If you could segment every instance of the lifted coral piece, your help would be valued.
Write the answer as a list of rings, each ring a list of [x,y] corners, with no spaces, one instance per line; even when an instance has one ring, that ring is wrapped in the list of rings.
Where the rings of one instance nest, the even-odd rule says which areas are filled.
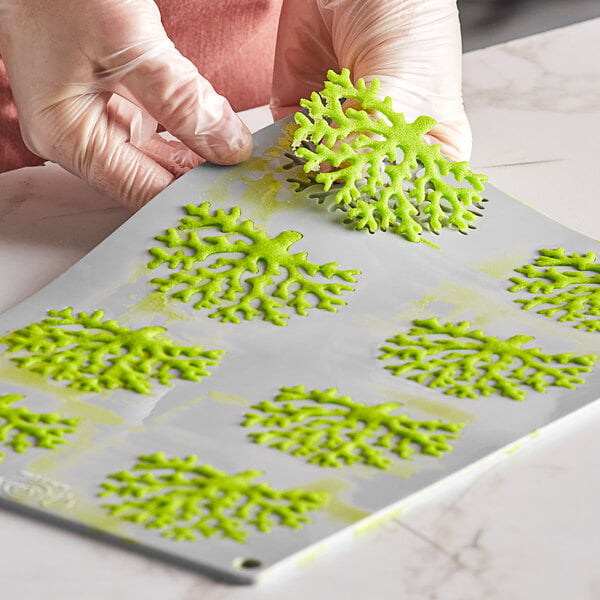
[[[194,541],[199,535],[208,539],[215,534],[239,542],[246,542],[250,526],[263,533],[268,533],[276,526],[285,526],[297,529],[310,520],[305,513],[322,508],[327,498],[326,494],[297,489],[282,491],[275,490],[266,483],[253,483],[263,472],[251,469],[231,476],[209,465],[199,465],[195,454],[184,458],[168,458],[162,452],[152,455],[140,456],[132,471],[123,471],[107,476],[112,481],[104,482],[99,497],[118,495],[124,500],[119,503],[102,505],[112,515],[144,526],[149,529],[160,529],[163,536],[179,541]]]
[[[515,303],[520,303],[526,311],[546,305],[551,307],[536,310],[537,313],[552,318],[558,317],[558,322],[572,322],[575,328],[591,332],[600,332],[600,264],[592,251],[582,255],[575,253],[568,255],[562,247],[554,249],[542,249],[534,265],[529,264],[514,270],[525,277],[513,277],[509,280],[515,284],[508,290],[515,293],[525,291],[534,298],[515,299]]]
[[[202,346],[183,347],[176,344],[163,334],[166,330],[162,327],[149,327],[133,330],[121,326],[114,320],[103,320],[104,312],[100,309],[89,315],[85,311],[74,315],[71,307],[60,311],[50,310],[48,318],[0,337],[0,343],[8,346],[6,353],[27,353],[27,356],[17,356],[10,358],[20,367],[58,381],[69,381],[68,387],[84,392],[102,392],[119,388],[147,395],[152,390],[151,379],[168,386],[174,377],[197,382],[210,375],[207,367],[218,365],[224,350],[204,350]]]
[[[12,394],[8,395],[0,395],[0,441],[4,446],[11,447],[15,452],[24,453],[32,446],[48,449],[54,449],[61,444],[65,443],[64,435],[76,432],[80,419],[70,418],[63,418],[59,413],[50,413],[40,414],[32,413],[28,407],[13,407],[12,404],[23,399],[23,395]],[[0,464],[6,455],[0,451]]]
[[[444,423],[440,421],[416,421],[404,414],[392,415],[403,405],[394,401],[371,406],[353,401],[349,396],[338,396],[335,389],[307,391],[303,385],[281,389],[274,402],[264,401],[251,407],[256,412],[246,414],[245,427],[263,427],[269,431],[248,434],[256,442],[296,456],[306,457],[309,462],[324,467],[338,467],[360,463],[382,469],[388,469],[392,462],[385,454],[385,450],[403,459],[410,459],[415,452],[428,455],[439,456],[452,449],[447,440],[457,439],[464,423]]]
[[[408,124],[403,115],[393,110],[391,98],[378,99],[379,81],[374,79],[369,87],[360,78],[354,86],[348,69],[343,69],[340,75],[330,70],[323,90],[299,102],[309,113],[296,112],[295,120],[298,125],[293,142],[294,154],[303,163],[305,173],[317,173],[314,180],[321,185],[324,192],[334,189],[335,202],[347,212],[348,220],[358,229],[367,229],[372,233],[378,230],[389,230],[405,237],[412,242],[420,241],[424,227],[435,234],[447,226],[466,233],[481,213],[485,175],[473,173],[466,161],[453,162],[442,156],[439,143],[430,147],[423,138],[436,124],[434,118],[423,116]],[[293,179],[302,189],[309,182]],[[323,193],[313,195],[323,201]],[[453,176],[454,183],[445,176]]]
[[[151,280],[161,292],[184,302],[195,300],[194,308],[213,310],[208,315],[223,322],[240,323],[240,316],[247,320],[259,317],[278,326],[284,325],[288,316],[282,309],[287,306],[294,309],[298,315],[307,316],[307,310],[314,307],[335,312],[337,306],[346,304],[339,296],[345,291],[352,291],[358,270],[340,270],[337,263],[318,265],[309,262],[307,252],[292,254],[289,249],[303,237],[299,232],[285,230],[273,238],[249,220],[241,221],[241,208],[235,207],[228,212],[220,209],[211,212],[211,205],[207,202],[199,206],[186,205],[187,217],[182,218],[179,227],[157,237],[168,249],[153,248],[149,251],[155,258],[147,267],[152,270],[164,264],[176,271],[165,278],[155,278]],[[197,231],[212,228],[221,234],[200,236]]]
[[[525,400],[527,387],[543,393],[550,387],[560,387],[572,389],[585,381],[579,375],[590,371],[598,356],[576,356],[570,353],[552,355],[544,353],[541,349],[522,347],[535,338],[525,335],[515,335],[506,340],[486,335],[480,330],[472,330],[469,322],[440,324],[436,318],[425,320],[413,320],[414,326],[407,334],[401,334],[385,341],[394,345],[382,347],[381,359],[395,362],[385,367],[397,376],[417,372],[407,378],[432,388],[441,388],[445,394],[473,398],[494,393],[517,400]]]

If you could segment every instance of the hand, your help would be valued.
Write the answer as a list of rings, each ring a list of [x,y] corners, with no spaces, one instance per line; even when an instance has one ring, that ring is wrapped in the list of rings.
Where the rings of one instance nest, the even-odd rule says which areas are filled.
[[[176,175],[206,160],[222,164],[232,164],[244,160],[252,152],[252,139],[249,132],[232,110],[226,99],[218,95],[192,64],[177,51],[163,29],[158,9],[152,0],[0,0],[0,52],[5,62],[18,111],[23,137],[28,147],[39,156],[58,163],[96,188],[134,210],[139,208],[174,180]],[[156,133],[157,122],[182,142],[166,141]]]
[[[461,41],[456,0],[284,0],[278,36],[271,106],[276,120],[298,109],[299,99],[321,89],[329,68],[339,72],[344,67],[349,67],[353,81],[363,77],[368,82],[377,76],[381,83],[381,97],[390,96],[397,111],[403,113],[410,122],[422,114],[433,117],[439,122],[428,135],[432,143],[440,143],[442,152],[454,160],[468,160],[471,150],[471,132],[462,102],[461,79]]]

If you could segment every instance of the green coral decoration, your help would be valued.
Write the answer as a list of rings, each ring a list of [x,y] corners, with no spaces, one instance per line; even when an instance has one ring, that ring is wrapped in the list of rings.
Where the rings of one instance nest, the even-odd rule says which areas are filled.
[[[439,388],[451,396],[475,398],[496,393],[515,400],[525,400],[527,387],[539,392],[545,392],[548,387],[561,387],[571,389],[584,382],[580,374],[589,372],[598,356],[575,356],[570,353],[550,355],[537,348],[526,348],[522,346],[535,339],[526,335],[515,335],[506,340],[486,335],[480,330],[472,330],[469,322],[440,324],[436,318],[425,320],[413,320],[414,327],[407,334],[400,334],[386,341],[394,345],[382,347],[381,359],[395,362],[385,367],[397,376],[415,373],[407,378],[432,388]]]
[[[224,351],[218,350],[205,351],[202,346],[180,347],[165,336],[163,327],[149,327],[133,330],[121,326],[114,320],[103,320],[104,312],[100,309],[89,315],[85,311],[74,315],[72,307],[60,311],[50,310],[48,318],[0,337],[0,343],[9,346],[5,353],[26,353],[26,356],[17,356],[10,358],[20,367],[58,381],[69,381],[69,387],[82,392],[102,392],[119,388],[143,394],[150,394],[152,379],[164,385],[169,385],[174,376],[184,380],[198,381],[209,375],[207,367],[217,365]]]
[[[65,442],[64,435],[75,432],[80,419],[62,418],[59,413],[33,414],[28,407],[13,407],[12,404],[23,399],[23,395],[11,394],[9,395],[0,395],[0,441],[4,446],[11,447],[15,452],[24,453],[34,445],[39,448],[53,449]],[[6,455],[0,451],[0,464]]]
[[[305,513],[321,508],[327,500],[326,494],[299,490],[276,491],[266,483],[253,483],[262,473],[256,469],[230,475],[209,465],[197,465],[198,459],[193,455],[183,458],[167,458],[163,452],[152,455],[140,456],[132,471],[124,471],[108,476],[111,481],[103,483],[99,497],[117,495],[124,499],[120,503],[103,505],[112,515],[148,528],[161,530],[163,536],[178,541],[194,541],[199,535],[208,538],[216,534],[238,542],[246,542],[250,526],[263,533],[269,533],[275,525],[285,526],[297,529],[310,520]]]
[[[453,448],[447,442],[456,438],[465,424],[455,423],[450,424],[437,421],[415,421],[405,414],[393,415],[403,405],[395,402],[384,403],[371,406],[356,402],[347,396],[338,396],[335,389],[307,391],[303,385],[282,389],[274,402],[264,401],[251,407],[257,412],[247,414],[243,425],[248,427],[259,426],[269,431],[248,434],[253,441],[296,456],[306,457],[308,462],[324,467],[337,467],[359,463],[385,470],[390,467],[391,461],[386,455],[386,451],[407,460],[416,452],[429,455],[439,456]]]
[[[323,186],[324,191],[335,189],[334,199],[357,229],[390,230],[414,242],[420,241],[424,226],[435,234],[447,226],[466,233],[480,213],[485,176],[471,171],[467,162],[453,162],[442,156],[439,145],[429,146],[422,138],[437,124],[433,118],[422,116],[408,124],[403,115],[393,110],[391,98],[378,99],[379,81],[374,79],[369,87],[360,78],[354,86],[348,69],[343,69],[340,75],[330,70],[323,90],[300,102],[308,114],[297,112],[294,119],[298,125],[293,141],[296,157],[304,163],[304,172],[316,172],[315,181]],[[302,188],[309,184],[309,180],[295,179]],[[458,185],[445,177],[452,176]]]
[[[514,270],[525,277],[514,277],[510,279],[514,284],[509,291],[514,292],[526,292],[534,297],[514,300],[526,310],[536,309],[541,306],[548,306],[535,312],[552,318],[559,315],[558,322],[572,322],[575,328],[591,332],[600,332],[600,265],[595,254],[591,252],[581,255],[577,253],[567,254],[563,247],[554,249],[542,249],[534,265],[530,264]]]
[[[188,216],[181,219],[179,227],[169,229],[165,235],[157,236],[157,240],[163,242],[166,248],[153,248],[149,251],[155,258],[147,267],[153,269],[165,264],[175,272],[164,278],[151,279],[160,292],[185,302],[195,299],[194,308],[213,310],[208,315],[223,322],[240,323],[240,316],[247,320],[262,316],[264,320],[280,326],[284,325],[288,316],[283,309],[288,306],[304,317],[312,307],[334,312],[337,306],[346,304],[339,296],[345,291],[352,291],[358,270],[340,270],[337,263],[318,265],[309,262],[306,252],[292,254],[289,249],[303,237],[299,232],[285,230],[273,238],[249,220],[241,220],[241,209],[235,206],[228,213],[221,209],[211,212],[211,205],[207,202],[197,207],[188,203],[186,209]],[[206,229],[217,230],[221,234],[202,236],[197,232]],[[317,278],[326,281],[314,281],[310,278]]]

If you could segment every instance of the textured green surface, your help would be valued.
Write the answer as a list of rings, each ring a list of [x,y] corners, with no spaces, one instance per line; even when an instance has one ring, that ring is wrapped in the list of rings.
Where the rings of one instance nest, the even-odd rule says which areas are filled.
[[[212,212],[209,202],[198,206],[186,205],[188,216],[181,219],[178,229],[172,228],[155,239],[164,243],[165,248],[153,248],[149,251],[155,258],[148,266],[151,270],[163,265],[177,271],[164,278],[154,278],[151,282],[157,286],[158,291],[185,302],[195,299],[194,308],[211,310],[209,316],[224,322],[240,323],[240,316],[251,321],[256,315],[276,325],[284,325],[288,316],[283,309],[288,306],[304,317],[312,307],[336,312],[336,307],[346,303],[339,297],[343,292],[355,289],[347,283],[354,283],[358,270],[340,270],[337,263],[318,265],[309,262],[307,252],[291,254],[290,248],[303,237],[299,232],[285,230],[275,237],[271,237],[251,221],[241,219],[241,210],[236,206],[228,212],[219,209]],[[201,236],[197,230],[213,229],[221,234]]]
[[[305,161],[304,172],[318,172],[315,178],[325,192],[335,187],[335,201],[347,211],[347,216],[357,229],[390,230],[414,242],[419,241],[424,227],[436,233],[443,227],[454,227],[465,234],[480,213],[476,209],[481,201],[486,176],[472,173],[467,162],[452,162],[441,154],[439,145],[428,146],[422,137],[437,124],[433,118],[422,116],[407,124],[403,115],[394,111],[390,98],[378,99],[379,83],[375,78],[369,88],[361,78],[353,85],[347,68],[339,75],[330,70],[323,90],[300,102],[309,115],[299,112],[294,116],[298,126],[293,142],[296,156]],[[449,175],[466,186],[444,179]],[[350,100],[355,107],[344,107],[344,100]]]
[[[557,318],[561,322],[572,322],[575,328],[591,332],[600,332],[600,265],[595,254],[591,252],[583,255],[575,253],[568,255],[563,248],[542,249],[534,265],[530,264],[514,270],[525,277],[514,277],[509,280],[515,284],[510,288],[510,292],[526,292],[532,297],[523,299],[516,299],[515,302],[522,304],[522,308],[526,310],[536,309],[545,305],[550,307],[540,309],[535,312],[551,318]]]
[[[102,504],[112,515],[144,526],[150,529],[160,529],[163,536],[179,541],[193,541],[199,536],[210,537],[216,534],[240,542],[245,541],[251,528],[267,534],[275,526],[300,527],[309,520],[305,513],[322,508],[327,498],[325,494],[305,491],[298,489],[282,491],[275,490],[266,483],[253,483],[262,473],[256,469],[230,475],[209,465],[198,465],[194,455],[183,458],[167,458],[162,452],[149,456],[140,456],[132,471],[123,471],[109,476],[110,481],[102,484],[103,490],[98,496],[118,495],[122,499],[116,504]]]
[[[251,407],[257,412],[247,414],[244,426],[265,428],[269,431],[248,434],[254,441],[293,455],[306,457],[308,462],[327,467],[339,467],[359,463],[383,469],[389,468],[391,460],[386,456],[386,451],[408,460],[415,452],[438,456],[452,449],[447,440],[457,438],[464,424],[449,424],[438,421],[415,421],[405,414],[393,415],[403,404],[391,402],[370,406],[352,401],[349,396],[338,396],[335,389],[307,391],[304,386],[282,388],[274,402],[264,401]]]
[[[80,419],[62,418],[59,413],[33,414],[28,407],[13,407],[12,404],[23,399],[23,395],[0,395],[0,443],[19,453],[24,453],[30,447],[35,446],[39,448],[52,449],[65,442],[64,438],[66,434],[75,432]],[[6,455],[0,451],[0,464]]]
[[[58,381],[69,381],[69,387],[84,392],[100,392],[120,388],[145,394],[150,392],[152,379],[167,386],[175,376],[181,379],[196,381],[210,375],[207,368],[218,364],[223,351],[219,350],[205,351],[201,346],[185,347],[179,346],[164,335],[165,329],[161,327],[145,327],[134,331],[120,325],[114,320],[103,320],[104,312],[99,309],[89,316],[85,311],[74,315],[72,307],[60,311],[50,310],[48,318],[0,337],[0,343],[9,346],[5,353],[26,353],[10,358],[20,367]]]
[[[425,320],[413,320],[414,326],[408,334],[401,334],[385,341],[394,345],[383,347],[379,359],[394,361],[386,367],[396,376],[412,374],[407,378],[430,387],[443,389],[445,394],[474,398],[495,393],[517,400],[524,400],[528,387],[542,393],[552,386],[573,389],[576,385],[585,382],[579,375],[590,371],[597,356],[575,356],[570,353],[550,355],[537,348],[526,348],[522,346],[535,339],[525,335],[515,335],[506,340],[486,335],[480,330],[472,330],[469,322],[440,324],[436,318]]]

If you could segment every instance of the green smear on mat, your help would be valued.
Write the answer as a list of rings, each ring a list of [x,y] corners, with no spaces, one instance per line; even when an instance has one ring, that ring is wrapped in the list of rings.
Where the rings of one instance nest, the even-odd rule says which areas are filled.
[[[217,391],[209,391],[209,400],[212,402],[221,403],[240,406],[249,406],[250,402],[243,398],[238,396]]]
[[[524,251],[514,251],[512,252],[503,252],[502,255],[490,260],[480,263],[475,266],[477,270],[497,279],[504,280],[508,274],[512,272],[515,264],[521,264],[523,259]]]
[[[303,490],[314,493],[323,494],[327,497],[327,502],[323,510],[331,518],[339,522],[346,524],[351,524],[367,517],[372,514],[370,511],[358,508],[341,500],[340,495],[349,489],[349,484],[341,480],[333,478],[324,478],[303,486]]]
[[[442,402],[439,402],[418,396],[411,395],[386,388],[378,387],[378,392],[392,401],[398,402],[412,409],[416,409],[423,413],[430,415],[448,422],[471,423],[477,421],[477,415]]]
[[[123,315],[119,317],[119,322],[125,324],[138,320],[147,320],[148,315],[160,314],[167,317],[166,323],[180,321],[189,321],[191,317],[177,312],[173,308],[164,295],[158,292],[152,292],[128,309]]]
[[[248,186],[241,195],[241,200],[252,204],[253,208],[256,212],[257,217],[264,221],[268,220],[276,210],[282,203],[278,201],[279,192],[282,186],[281,182],[276,179],[272,173],[267,173],[255,181],[243,176],[242,181]]]
[[[375,533],[391,521],[401,516],[405,512],[406,508],[404,506],[388,512],[379,517],[374,517],[366,520],[365,523],[359,524],[353,529],[353,534],[355,538],[360,538],[367,537]]]

